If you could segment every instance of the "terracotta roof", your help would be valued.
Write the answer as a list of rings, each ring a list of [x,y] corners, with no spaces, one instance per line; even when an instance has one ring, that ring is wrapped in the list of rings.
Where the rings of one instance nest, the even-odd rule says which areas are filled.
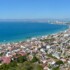
[[[9,57],[4,56],[3,58],[2,56],[3,63],[9,64],[11,62],[11,58]]]

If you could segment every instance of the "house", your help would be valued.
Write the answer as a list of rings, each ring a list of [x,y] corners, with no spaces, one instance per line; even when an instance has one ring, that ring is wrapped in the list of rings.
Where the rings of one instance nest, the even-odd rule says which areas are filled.
[[[2,59],[2,63],[10,64],[9,63],[11,62],[11,58],[9,57],[3,56]]]

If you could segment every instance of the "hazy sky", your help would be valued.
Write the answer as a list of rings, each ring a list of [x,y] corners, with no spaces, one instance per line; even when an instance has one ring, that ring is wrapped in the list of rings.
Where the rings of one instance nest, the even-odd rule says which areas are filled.
[[[35,18],[70,18],[70,0],[0,0],[0,19],[25,19],[28,18],[26,19],[30,18],[28,19],[32,18],[30,19]]]

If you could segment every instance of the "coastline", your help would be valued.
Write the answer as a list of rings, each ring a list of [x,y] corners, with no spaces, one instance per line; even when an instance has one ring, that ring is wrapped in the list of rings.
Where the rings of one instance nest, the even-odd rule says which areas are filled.
[[[9,43],[5,44],[4,42],[4,44],[0,44],[0,48],[1,52],[0,51],[1,55],[0,53],[1,57],[0,56],[1,61],[1,65],[6,64],[12,63],[11,62],[11,61],[15,62],[15,58],[18,59],[22,57],[26,56],[27,60],[25,61],[32,61],[34,57],[35,56],[38,60],[39,58],[39,63],[37,63],[42,65],[42,66],[46,64],[47,65],[42,68],[45,68],[47,66],[47,68],[51,69],[49,66],[49,62],[51,66],[56,64],[58,62],[62,62],[62,65],[58,64],[56,65],[60,65],[60,68],[66,66],[66,68],[69,68],[68,65],[70,65],[70,57],[69,59],[70,55],[70,49],[69,51],[70,45],[70,30],[69,28],[63,31],[60,31],[60,32],[48,35],[44,35],[40,37],[36,38],[38,37],[34,37],[25,41]],[[17,57],[17,55],[20,55],[20,57]],[[19,63],[17,60],[17,64]],[[23,60],[22,58],[20,61]],[[67,67],[66,65],[67,64]]]
[[[67,28],[60,30],[59,29],[56,33],[56,31],[48,33],[44,32],[46,33],[39,35],[41,34],[37,35],[30,37],[29,37],[22,39],[24,38],[15,40],[8,41],[0,42],[0,44],[3,44],[14,43],[26,42],[27,40],[31,40],[33,38],[38,38],[36,39],[40,38],[39,39],[46,36],[53,35],[65,32],[65,31],[69,30],[69,26],[65,24],[56,24],[59,25],[66,25],[67,27]],[[53,24],[55,23],[51,23],[49,24]]]

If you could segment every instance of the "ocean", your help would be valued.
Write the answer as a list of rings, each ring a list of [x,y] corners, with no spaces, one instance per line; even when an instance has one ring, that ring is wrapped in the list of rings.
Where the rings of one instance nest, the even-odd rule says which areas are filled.
[[[28,39],[32,37],[36,37],[44,35],[48,35],[54,33],[55,33],[66,30],[67,28],[68,30],[68,26],[66,25],[64,25],[52,24],[45,22],[13,22],[9,21],[7,22],[3,21],[5,22],[0,22],[0,43],[5,42],[16,42]]]

